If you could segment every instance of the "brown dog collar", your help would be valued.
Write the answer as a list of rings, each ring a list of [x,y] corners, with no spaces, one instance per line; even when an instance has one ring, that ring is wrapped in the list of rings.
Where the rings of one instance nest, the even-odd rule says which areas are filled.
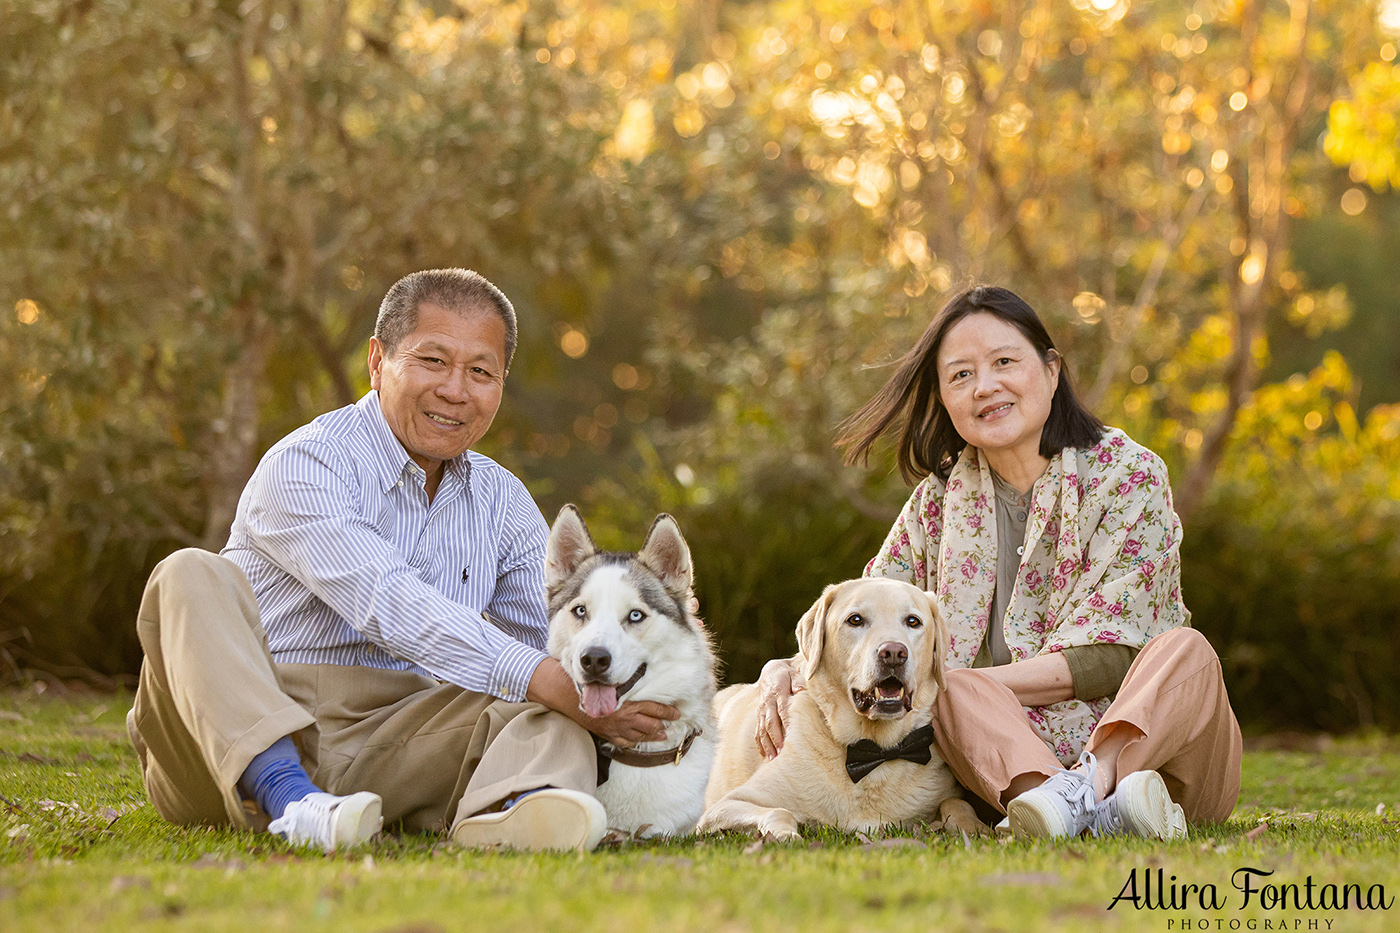
[[[645,752],[632,749],[622,749],[601,741],[597,743],[599,757],[628,766],[646,768],[679,763],[692,746],[696,738],[704,733],[702,729],[698,729],[688,735],[680,745],[674,748]],[[602,768],[601,772],[606,775],[606,769]]]

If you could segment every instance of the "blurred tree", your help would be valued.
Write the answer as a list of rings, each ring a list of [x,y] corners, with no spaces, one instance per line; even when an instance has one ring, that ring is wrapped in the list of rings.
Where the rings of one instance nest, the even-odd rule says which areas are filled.
[[[702,605],[737,680],[791,646],[793,624],[825,583],[860,573],[907,491],[890,469],[848,469],[831,446],[835,425],[871,393],[947,293],[977,279],[1009,284],[1039,308],[1098,411],[1165,454],[1177,475],[1178,502],[1220,566],[1267,591],[1269,559],[1293,568],[1321,529],[1387,513],[1387,414],[1299,478],[1261,469],[1251,450],[1326,450],[1344,422],[1323,410],[1296,448],[1258,439],[1294,436],[1276,401],[1356,311],[1386,333],[1393,214],[1360,205],[1316,142],[1330,112],[1329,146],[1360,185],[1383,159],[1386,74],[1366,66],[1395,59],[1372,0],[1244,0],[1233,4],[1131,0],[929,4],[905,0],[773,0],[769,3],[429,0],[79,2],[0,3],[0,361],[20,377],[0,386],[0,630],[30,626],[36,655],[120,670],[134,667],[130,620],[148,567],[181,543],[221,544],[238,490],[257,455],[285,431],[363,391],[363,351],[379,296],[404,271],[439,265],[474,265],[500,283],[521,309],[521,343],[501,418],[482,448],[525,475],[547,513],[578,500],[602,542],[630,548],[657,508],[676,513],[695,551]],[[1204,625],[1260,650],[1279,650],[1199,558]],[[1382,568],[1390,538],[1338,535],[1333,557]],[[1351,644],[1376,645],[1376,616],[1348,603]],[[1358,407],[1330,362],[1306,383]],[[1339,463],[1361,463],[1365,494],[1340,489]],[[1361,700],[1327,706],[1327,723],[1364,720]],[[1274,514],[1292,494],[1312,503],[1314,522]],[[1331,596],[1320,572],[1298,598],[1316,607]],[[1365,674],[1362,689],[1374,709],[1391,703]],[[1265,530],[1293,520],[1276,553]],[[1395,391],[1373,379],[1376,402]]]
[[[363,348],[384,288],[407,270],[443,264],[485,269],[522,305],[526,336],[516,371],[548,370],[560,354],[550,321],[532,312],[543,303],[562,323],[589,310],[630,239],[650,235],[647,216],[619,194],[627,148],[616,138],[620,88],[651,63],[630,47],[620,11],[576,3],[562,17],[554,4],[418,3],[162,0],[137,5],[99,0],[85,4],[0,2],[0,195],[8,220],[0,236],[0,295],[9,315],[1,357],[25,378],[4,385],[0,503],[7,541],[0,602],[9,625],[33,625],[44,654],[73,652],[109,670],[130,666],[132,600],[151,561],[179,544],[222,546],[240,490],[261,451],[286,430],[362,392]]]

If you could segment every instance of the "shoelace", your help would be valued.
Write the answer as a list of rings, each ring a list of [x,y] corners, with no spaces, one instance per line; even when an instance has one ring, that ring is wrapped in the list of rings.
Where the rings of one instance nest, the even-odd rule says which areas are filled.
[[[1091,823],[1097,804],[1094,782],[1097,766],[1095,757],[1086,751],[1081,755],[1080,764],[1085,766],[1082,770],[1060,769],[1041,786],[1044,791],[1058,795],[1068,804],[1076,825],[1081,831],[1085,823]]]
[[[271,822],[268,827],[268,832],[282,835],[294,844],[309,842],[324,844],[329,842],[331,835],[331,815],[335,805],[342,799],[325,793],[310,795],[289,805],[280,818]]]
[[[1127,834],[1114,797],[1110,795],[1103,803],[1097,806],[1093,813],[1089,828],[1093,836],[1115,836]]]

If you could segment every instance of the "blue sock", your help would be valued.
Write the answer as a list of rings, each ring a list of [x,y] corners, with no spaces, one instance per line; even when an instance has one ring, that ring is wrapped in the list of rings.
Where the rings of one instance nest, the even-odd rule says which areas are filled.
[[[280,818],[288,805],[320,790],[311,780],[301,763],[298,751],[290,737],[283,737],[266,750],[253,758],[238,781],[238,786],[245,796],[251,797],[274,820]]]

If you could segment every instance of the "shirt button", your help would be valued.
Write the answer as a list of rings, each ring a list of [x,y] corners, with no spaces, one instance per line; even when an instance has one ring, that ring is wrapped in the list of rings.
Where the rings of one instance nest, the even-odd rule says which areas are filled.
[[[1020,521],[1025,521],[1027,518],[1027,514],[1025,511],[1017,512],[1017,519]]]
[[[1016,552],[1018,556],[1022,556],[1024,551],[1024,546],[1017,546]]]
[[[396,484],[396,486],[401,488],[404,484],[403,480],[401,478]]]

